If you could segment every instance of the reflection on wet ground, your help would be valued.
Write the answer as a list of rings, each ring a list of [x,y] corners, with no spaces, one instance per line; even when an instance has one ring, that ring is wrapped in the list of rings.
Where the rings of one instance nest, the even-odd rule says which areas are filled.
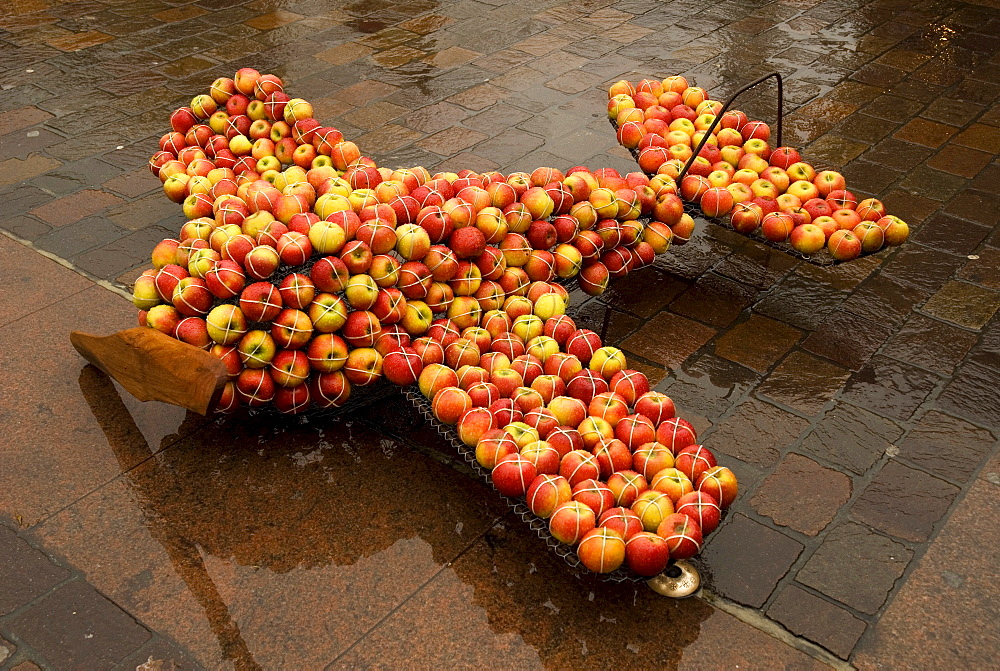
[[[653,0],[362,2],[340,5],[306,0],[84,1],[15,0],[0,7],[0,189],[5,205],[0,242],[0,350],[8,353],[0,418],[0,533],[21,528],[7,555],[0,546],[0,580],[31,586],[0,610],[0,669],[34,658],[58,666],[134,666],[151,656],[217,667],[495,664],[501,656],[518,666],[788,666],[813,660],[702,600],[668,603],[644,587],[605,585],[562,564],[443,448],[436,434],[397,396],[343,422],[206,419],[128,398],[75,356],[65,336],[73,327],[103,333],[132,325],[132,308],[92,280],[129,283],[182,218],[144,165],[171,111],[217,77],[247,65],[276,73],[381,165],[508,171],[545,165],[636,168],[605,122],[603,87],[616,79],[683,73],[721,98],[770,70],[786,76],[784,137],[818,165],[842,169],[856,194],[878,197],[913,226],[913,239],[902,248],[834,268],[815,268],[701,222],[690,243],[575,309],[581,325],[604,331],[666,392],[740,478],[743,492],[700,560],[714,602],[811,653],[873,667],[902,656],[913,666],[990,660],[998,636],[983,594],[997,596],[971,576],[998,543],[995,530],[978,526],[969,509],[996,499],[1000,333],[997,216],[1000,207],[999,12],[986,3],[879,2],[658,3]],[[924,636],[913,606],[929,593],[957,606],[936,616],[948,626]],[[91,613],[119,642],[81,636],[62,646],[54,633],[79,632],[78,609]],[[750,94],[739,106],[766,120],[774,118],[773,88]]]

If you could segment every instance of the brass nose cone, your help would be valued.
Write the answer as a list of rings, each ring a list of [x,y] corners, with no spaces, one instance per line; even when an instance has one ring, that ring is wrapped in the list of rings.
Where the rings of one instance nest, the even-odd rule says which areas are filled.
[[[677,560],[663,572],[647,581],[647,583],[652,590],[663,596],[674,598],[684,598],[693,595],[700,587],[700,576],[696,568],[685,560]]]

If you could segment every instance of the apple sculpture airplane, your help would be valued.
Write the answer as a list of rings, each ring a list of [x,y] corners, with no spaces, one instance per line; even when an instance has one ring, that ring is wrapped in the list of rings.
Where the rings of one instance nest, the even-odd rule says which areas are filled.
[[[166,196],[182,205],[186,219],[176,239],[162,240],[152,251],[152,266],[133,285],[140,326],[105,337],[71,333],[76,350],[141,400],[162,400],[200,413],[266,406],[288,414],[345,407],[347,400],[384,379],[397,386],[553,547],[571,563],[613,579],[647,579],[661,593],[686,596],[698,588],[697,572],[683,560],[694,556],[738,493],[736,479],[697,438],[695,430],[641,372],[629,369],[624,354],[566,315],[572,286],[592,295],[691,237],[697,212],[802,255],[826,254],[825,262],[844,260],[905,240],[906,226],[872,199],[857,202],[838,173],[814,170],[791,148],[770,149],[767,125],[730,110],[681,77],[613,84],[607,109],[622,145],[634,151],[642,171],[622,176],[613,170],[539,168],[530,173],[430,173],[422,167],[391,170],[380,166],[334,128],[319,124],[308,101],[285,94],[280,78],[245,67],[174,112],[149,167],[161,179]]]

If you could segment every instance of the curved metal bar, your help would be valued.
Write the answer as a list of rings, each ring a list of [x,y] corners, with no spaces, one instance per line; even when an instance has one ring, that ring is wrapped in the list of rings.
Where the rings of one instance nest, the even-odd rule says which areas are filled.
[[[711,125],[704,134],[701,141],[679,174],[677,180],[678,185],[686,175],[689,169],[712,134],[726,112],[735,101],[737,97],[767,80],[774,77],[777,81],[777,145],[782,147],[783,98],[783,81],[779,72],[772,72],[742,87],[727,100]]]

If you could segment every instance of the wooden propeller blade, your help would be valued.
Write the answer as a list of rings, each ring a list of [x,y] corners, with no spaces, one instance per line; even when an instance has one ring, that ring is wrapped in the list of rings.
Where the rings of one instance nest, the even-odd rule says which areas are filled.
[[[70,340],[74,347],[84,358],[118,382],[130,393],[141,401],[156,400],[183,407],[204,415],[213,407],[218,392],[224,385],[228,377],[224,363],[212,354],[147,327],[137,327],[102,337],[75,331],[71,333]]]

